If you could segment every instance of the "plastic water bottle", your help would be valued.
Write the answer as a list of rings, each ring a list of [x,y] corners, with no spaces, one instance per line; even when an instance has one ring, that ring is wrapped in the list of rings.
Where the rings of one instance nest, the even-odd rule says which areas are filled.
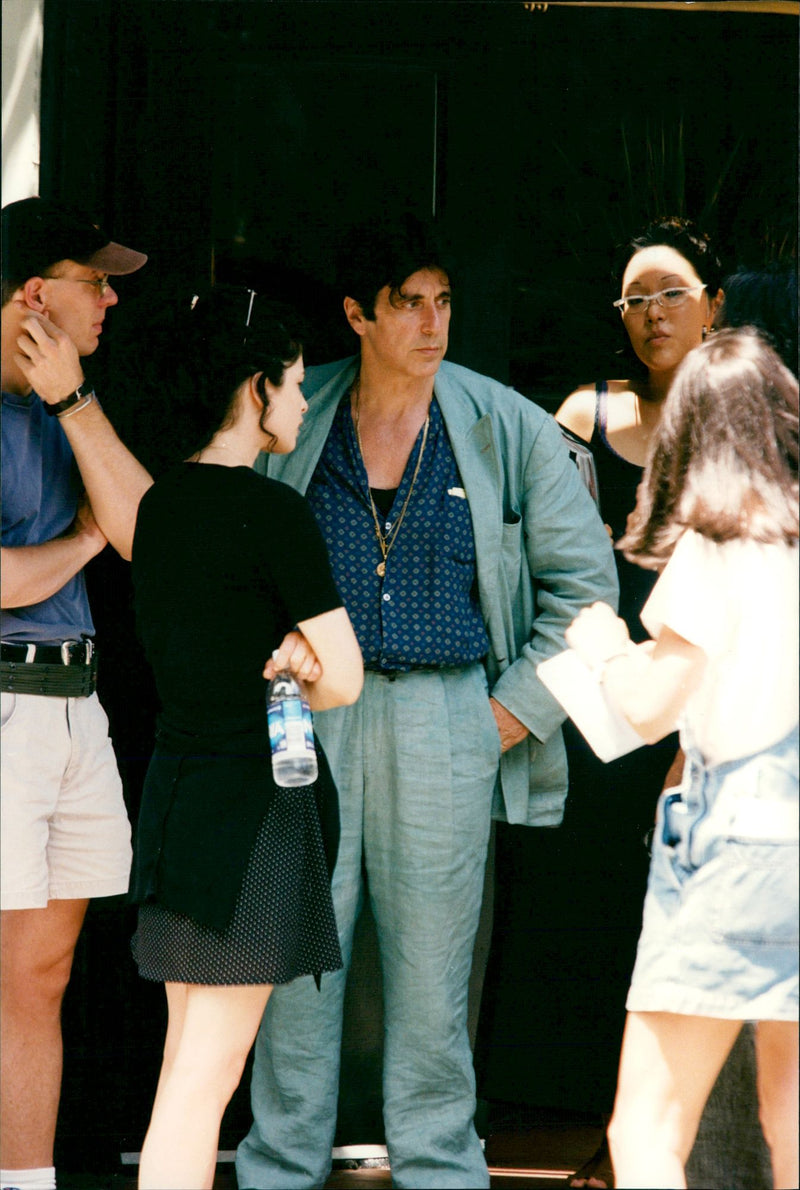
[[[276,783],[283,787],[296,787],[310,784],[317,779],[318,767],[310,708],[295,679],[289,671],[282,671],[273,678],[269,686],[267,711],[273,776]]]

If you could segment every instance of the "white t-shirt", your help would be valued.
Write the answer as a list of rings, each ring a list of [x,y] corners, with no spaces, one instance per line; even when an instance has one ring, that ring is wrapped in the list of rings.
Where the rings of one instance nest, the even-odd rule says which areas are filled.
[[[689,699],[680,721],[683,743],[693,742],[708,763],[719,763],[758,752],[786,736],[798,722],[798,549],[781,544],[763,544],[744,539],[718,544],[690,530],[682,536],[642,611],[641,620],[653,638],[664,625],[705,651],[709,660],[700,688]]]

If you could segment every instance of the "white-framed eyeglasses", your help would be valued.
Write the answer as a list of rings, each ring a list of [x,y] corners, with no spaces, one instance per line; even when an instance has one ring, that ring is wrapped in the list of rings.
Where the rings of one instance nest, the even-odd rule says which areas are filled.
[[[112,287],[111,282],[107,279],[90,279],[63,277],[45,277],[49,280],[64,281],[89,285],[95,288],[100,299],[104,298],[106,294]]]
[[[687,299],[690,294],[707,289],[706,283],[689,287],[672,287],[647,295],[636,294],[620,298],[612,303],[615,308],[619,309],[623,316],[633,314],[644,314],[653,302],[666,309],[672,309],[680,307]]]

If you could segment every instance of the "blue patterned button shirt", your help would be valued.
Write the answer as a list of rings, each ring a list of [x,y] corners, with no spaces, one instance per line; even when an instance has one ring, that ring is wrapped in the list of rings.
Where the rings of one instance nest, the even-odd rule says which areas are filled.
[[[377,568],[382,559],[370,504],[368,478],[358,446],[347,393],[342,400],[306,494],[325,537],[337,586],[354,627],[367,669],[398,670],[468,664],[485,657],[489,645],[477,597],[475,550],[470,510],[437,400],[431,401],[428,437],[411,498],[387,558],[385,576],[378,575]],[[420,431],[389,513],[380,523],[384,537],[389,536],[408,494],[424,434]]]

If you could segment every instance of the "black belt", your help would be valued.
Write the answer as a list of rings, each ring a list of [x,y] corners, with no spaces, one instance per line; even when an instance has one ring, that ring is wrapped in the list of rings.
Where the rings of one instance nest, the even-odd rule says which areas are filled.
[[[465,663],[465,666],[420,666],[416,665],[403,669],[387,669],[369,666],[365,666],[365,672],[375,674],[393,682],[399,677],[411,674],[431,673],[441,673],[463,668],[472,663]]]
[[[47,645],[23,642],[1,642],[0,647],[0,684],[3,692],[31,694],[61,697],[86,697],[96,690],[97,656],[92,640],[69,640],[57,645]]]

